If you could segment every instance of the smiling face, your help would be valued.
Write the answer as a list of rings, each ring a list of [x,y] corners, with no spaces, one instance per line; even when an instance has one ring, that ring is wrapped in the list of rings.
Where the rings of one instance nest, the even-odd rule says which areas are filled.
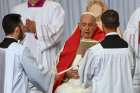
[[[81,16],[79,25],[81,32],[81,37],[85,39],[91,39],[91,38],[93,34],[96,29],[96,20],[93,16],[88,14],[85,14]]]

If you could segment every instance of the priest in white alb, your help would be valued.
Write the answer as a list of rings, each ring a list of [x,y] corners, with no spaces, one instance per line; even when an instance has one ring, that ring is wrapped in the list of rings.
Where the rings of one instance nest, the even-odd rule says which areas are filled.
[[[123,35],[124,39],[128,42],[134,51],[135,58],[136,62],[135,69],[134,77],[133,81],[134,93],[140,93],[140,8],[138,8],[131,16],[128,22],[127,28],[126,29]]]
[[[1,49],[0,47],[0,89],[1,93],[4,93],[4,80],[5,76],[3,75],[5,75],[4,71],[5,73],[5,53],[4,49]]]
[[[63,35],[64,15],[64,11],[60,4],[56,2],[49,0],[27,0],[27,2],[25,2],[16,6],[12,11],[12,12],[16,13],[21,14],[23,22],[25,23],[28,28],[28,29],[33,31],[35,30],[37,31],[33,34],[34,33],[26,33],[26,37],[24,40],[23,44],[28,47],[31,51],[31,52],[37,60],[39,62],[47,68],[50,69],[55,69],[56,63],[56,56],[57,52],[59,49],[63,39]],[[52,82],[50,86],[50,93],[52,93],[51,92],[53,85],[54,78],[53,77],[50,81]],[[31,27],[36,27],[33,29],[31,29]],[[31,25],[31,23],[34,23],[34,25]],[[35,90],[36,92],[36,89]]]
[[[105,31],[106,35],[105,39],[101,42],[87,50],[82,62],[82,67],[81,65],[79,72],[82,85],[83,83],[86,89],[87,88],[90,86],[92,86],[92,92],[90,93],[133,93],[132,78],[132,73],[134,69],[134,63],[133,54],[130,49],[127,42],[120,38],[117,32],[117,28],[119,25],[119,16],[117,12],[113,10],[107,10],[102,14],[101,18],[103,25],[103,30]]]
[[[6,35],[4,39],[0,44],[0,93],[30,93],[30,88],[28,82],[31,81],[33,85],[37,87],[38,89],[44,93],[49,93],[50,86],[51,82],[50,79],[54,77],[55,75],[51,69],[49,70],[43,66],[37,63],[37,61],[32,55],[29,49],[17,42],[24,38],[24,26],[21,20],[21,16],[18,14],[9,14],[5,16],[4,17],[2,23],[3,28]]]

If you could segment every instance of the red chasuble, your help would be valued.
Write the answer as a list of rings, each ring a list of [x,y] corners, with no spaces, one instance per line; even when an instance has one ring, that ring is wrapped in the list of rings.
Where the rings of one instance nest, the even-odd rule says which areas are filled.
[[[33,5],[29,3],[29,0],[28,1],[28,7],[42,7],[45,1],[46,0],[40,0],[35,4]]]
[[[70,67],[73,62],[76,55],[77,50],[80,43],[81,32],[79,26],[77,26],[74,33],[69,37],[65,43],[64,47],[60,54],[59,58],[58,62],[59,61],[57,65],[57,71],[58,73],[65,70]],[[99,41],[102,41],[104,39],[105,35],[105,33],[98,28],[100,27],[97,27],[91,39]],[[62,81],[64,78],[65,73],[63,74],[62,74],[55,80],[53,92],[54,93],[55,89],[62,83]]]
[[[138,41],[140,45],[140,36],[139,34],[139,38]]]

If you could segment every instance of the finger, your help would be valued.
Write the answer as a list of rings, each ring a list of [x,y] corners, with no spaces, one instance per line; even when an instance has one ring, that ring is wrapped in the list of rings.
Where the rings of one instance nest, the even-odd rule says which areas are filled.
[[[31,21],[28,19],[26,19],[26,23],[29,23]]]

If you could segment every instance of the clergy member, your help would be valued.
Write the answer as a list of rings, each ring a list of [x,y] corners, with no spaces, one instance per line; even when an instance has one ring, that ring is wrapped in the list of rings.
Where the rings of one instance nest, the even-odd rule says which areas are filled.
[[[6,36],[2,42],[0,44],[0,53],[3,55],[5,53],[5,63],[4,61],[5,66],[5,70],[3,69],[5,71],[4,76],[4,86],[1,87],[5,88],[2,90],[4,91],[3,93],[30,93],[30,90],[28,84],[29,80],[41,91],[45,93],[49,93],[50,79],[55,75],[51,73],[52,71],[45,68],[41,65],[37,63],[36,59],[31,55],[31,53],[28,48],[18,43],[18,41],[23,39],[24,38],[24,34],[23,30],[24,26],[21,20],[21,16],[18,14],[9,14],[5,16],[4,17],[2,23],[3,28],[6,35]],[[2,66],[2,59],[0,59],[1,60],[0,62]],[[5,52],[1,52],[3,49]],[[2,91],[1,89],[0,92],[2,93]],[[2,67],[1,70],[2,72]],[[2,83],[1,81],[0,83]]]
[[[28,1],[21,4],[20,4],[15,7],[14,8],[12,12],[20,14],[22,17],[23,22],[29,27],[27,28],[34,31],[35,29],[36,31],[36,33],[26,33],[26,37],[24,40],[23,44],[28,47],[35,58],[37,58],[38,62],[39,62],[47,68],[50,69],[55,68],[56,64],[56,56],[57,52],[60,47],[61,42],[63,38],[63,34],[64,16],[64,11],[60,4],[50,0],[26,0]],[[50,88],[50,92],[48,93],[52,93],[51,92],[53,85],[54,79],[53,77],[50,81],[51,83]],[[34,88],[33,87],[33,91],[39,91]],[[34,25],[30,25],[33,21]],[[31,27],[36,27],[33,29],[31,29]]]
[[[90,39],[94,40],[101,41],[104,39],[105,33],[99,29],[99,28],[96,23],[96,19],[95,18],[91,12],[85,12],[81,15],[80,20],[80,21],[78,25],[72,34],[67,40],[64,45],[64,47],[60,53],[58,60],[57,69],[57,71],[58,73],[67,69],[72,65],[74,60],[76,56],[77,51],[80,43],[80,40],[84,38],[85,39]],[[64,79],[65,81],[65,76],[70,78],[75,78],[75,79],[79,78],[78,72],[74,70],[70,69],[72,70],[70,70],[63,74],[57,76],[56,80],[55,81],[54,88],[54,92],[56,88],[61,84]]]
[[[128,23],[126,30],[123,35],[124,38],[133,49],[134,51],[136,63],[134,76],[133,80],[134,79],[133,81],[134,93],[140,93],[140,8],[138,8],[132,15],[129,20]]]
[[[101,20],[103,24],[103,30],[105,31],[106,35],[105,39],[100,43],[92,47],[88,50],[87,51],[83,59],[82,65],[80,68],[79,72],[81,81],[84,85],[86,87],[92,86],[92,92],[90,93],[133,93],[132,81],[132,77],[131,70],[135,69],[134,68],[133,62],[133,54],[131,50],[129,49],[128,44],[128,43],[121,38],[119,36],[117,32],[116,31],[120,23],[119,22],[119,16],[117,12],[113,10],[108,10],[104,12],[101,17]]]

